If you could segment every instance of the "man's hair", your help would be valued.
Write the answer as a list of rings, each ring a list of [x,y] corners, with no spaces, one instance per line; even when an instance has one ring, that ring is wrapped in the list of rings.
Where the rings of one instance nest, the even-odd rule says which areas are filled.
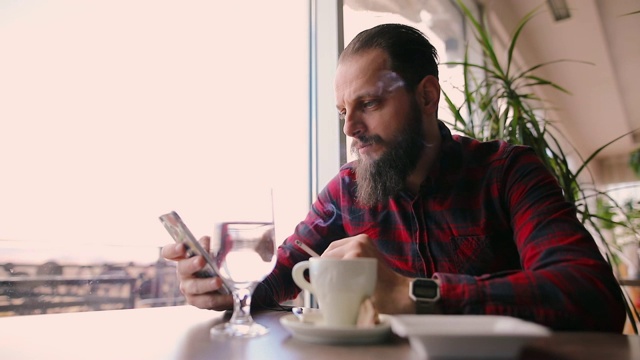
[[[430,75],[438,77],[438,58],[437,51],[422,32],[412,27],[400,24],[382,24],[361,32],[353,39],[340,55],[341,59],[370,50],[379,49],[385,52],[391,61],[390,70],[399,75],[404,81],[409,91],[414,91],[416,87],[425,76]]]

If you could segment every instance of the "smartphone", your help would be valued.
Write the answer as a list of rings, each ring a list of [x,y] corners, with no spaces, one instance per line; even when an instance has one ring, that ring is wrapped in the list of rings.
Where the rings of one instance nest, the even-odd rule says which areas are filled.
[[[182,243],[186,246],[188,258],[199,255],[204,257],[207,263],[203,269],[196,275],[199,277],[214,277],[218,276],[217,267],[209,254],[196,239],[176,212],[171,212],[160,216],[159,219],[170,234],[176,243]],[[219,291],[224,294],[231,294],[231,292],[224,282]]]

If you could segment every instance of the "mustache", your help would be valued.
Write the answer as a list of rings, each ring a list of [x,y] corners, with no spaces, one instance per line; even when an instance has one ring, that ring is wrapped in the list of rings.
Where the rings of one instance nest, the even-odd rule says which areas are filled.
[[[376,135],[366,136],[368,135],[363,135],[356,137],[353,139],[351,147],[355,149],[364,146],[382,143],[384,141],[383,140],[380,136]]]

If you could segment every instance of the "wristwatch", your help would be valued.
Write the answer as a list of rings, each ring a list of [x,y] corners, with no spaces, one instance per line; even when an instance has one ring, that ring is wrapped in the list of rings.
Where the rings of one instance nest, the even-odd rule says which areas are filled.
[[[409,293],[410,298],[415,301],[416,309],[416,314],[428,314],[433,313],[438,300],[440,299],[440,290],[438,282],[432,279],[426,278],[418,278],[411,281]]]

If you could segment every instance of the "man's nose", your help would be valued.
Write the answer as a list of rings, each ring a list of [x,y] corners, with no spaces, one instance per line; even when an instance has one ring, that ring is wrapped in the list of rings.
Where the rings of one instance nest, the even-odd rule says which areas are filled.
[[[356,137],[364,132],[365,125],[360,116],[355,113],[351,113],[347,112],[344,117],[343,133],[349,137]]]

